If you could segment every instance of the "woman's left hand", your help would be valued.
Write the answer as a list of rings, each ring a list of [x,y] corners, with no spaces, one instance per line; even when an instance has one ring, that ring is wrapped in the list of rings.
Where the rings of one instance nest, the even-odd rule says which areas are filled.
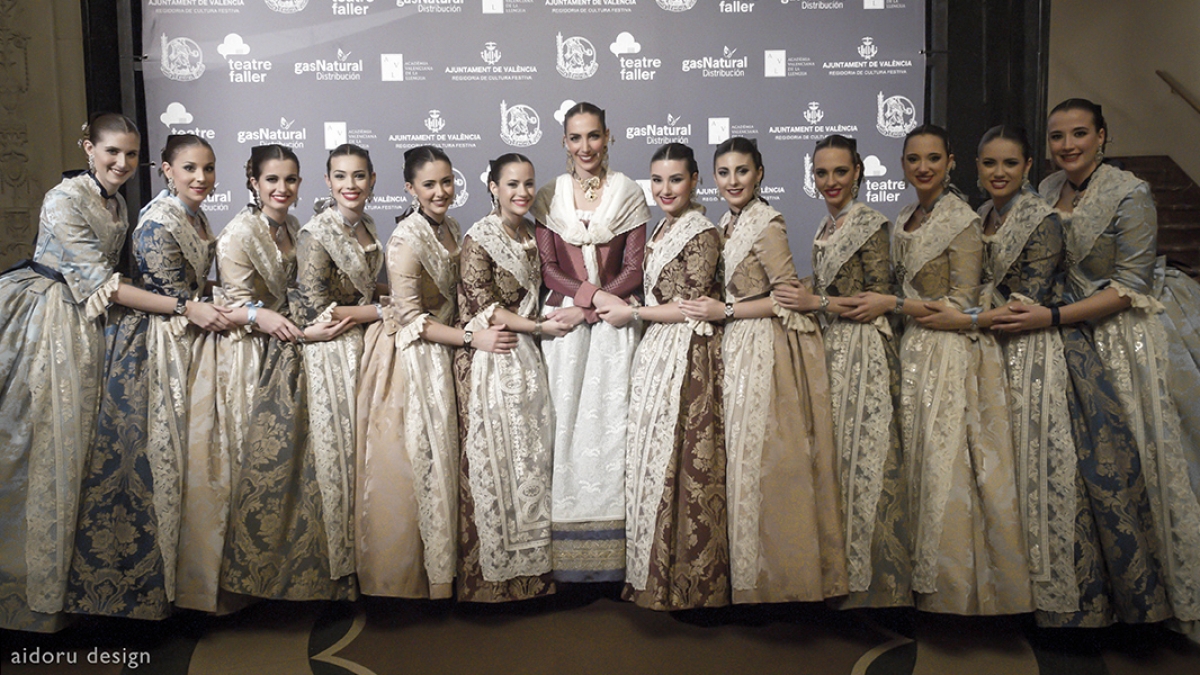
[[[678,305],[681,312],[686,318],[698,321],[706,321],[713,322],[725,319],[725,304],[710,297],[705,296],[692,300],[679,300]]]
[[[955,308],[939,302],[928,302],[924,304],[926,309],[933,313],[929,315],[915,319],[918,324],[929,329],[946,331],[965,330],[971,327],[971,316]]]
[[[1019,303],[1011,303],[1007,305],[1008,312],[995,317],[992,321],[992,330],[1014,333],[1041,329],[1050,327],[1052,319],[1050,308],[1037,305],[1026,305]]]

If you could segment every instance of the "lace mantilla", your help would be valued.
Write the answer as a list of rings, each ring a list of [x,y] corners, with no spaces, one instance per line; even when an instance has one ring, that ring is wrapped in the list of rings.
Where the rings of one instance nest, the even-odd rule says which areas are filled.
[[[1009,269],[1022,253],[1030,237],[1046,218],[1054,215],[1054,210],[1035,195],[1028,192],[1021,192],[1015,197],[1016,201],[1009,212],[1003,224],[994,236],[994,240],[985,235],[985,277],[990,276],[990,281],[981,295],[981,300],[992,300],[994,306],[998,306],[1006,300],[1000,296],[993,297],[995,285],[1005,278]],[[992,201],[987,201],[978,211],[981,221],[985,222],[994,207]]]
[[[619,172],[609,172],[604,192],[585,227],[577,215],[573,198],[573,177],[567,174],[560,175],[555,182],[542,188],[538,194],[532,209],[536,219],[571,245],[582,247],[589,283],[600,285],[597,246],[607,243],[617,236],[648,223],[650,216],[644,193],[639,185]]]
[[[1064,231],[1069,267],[1085,259],[1091,251],[1096,241],[1112,223],[1120,202],[1144,182],[1133,174],[1102,163],[1094,172],[1089,185],[1073,212],[1061,214],[1064,220]],[[1067,179],[1066,171],[1059,171],[1045,178],[1039,187],[1040,195],[1051,204],[1057,203]]]
[[[912,279],[928,263],[943,253],[960,233],[968,227],[980,228],[980,218],[968,205],[954,194],[947,194],[938,201],[933,211],[915,232],[905,232],[902,227],[897,230],[892,250],[897,279],[902,285],[905,297],[916,298],[921,297],[911,284]],[[914,203],[902,210],[897,222],[906,223],[917,207]]]
[[[659,241],[647,245],[647,253],[644,265],[645,272],[644,279],[645,296],[648,304],[652,303],[657,304],[652,290],[657,286],[660,274],[665,266],[677,257],[686,245],[699,234],[715,227],[704,215],[702,208],[698,206],[688,210],[675,221]],[[657,227],[665,227],[665,219]]]
[[[508,272],[528,291],[527,297],[532,297],[535,305],[540,291],[541,281],[540,269],[530,264],[523,245],[509,237],[503,227],[500,217],[495,214],[491,214],[474,224],[468,234],[474,241],[480,245],[496,265]],[[527,310],[522,306],[521,312],[524,316]]]
[[[456,290],[459,279],[458,263],[452,252],[448,251],[438,238],[424,215],[415,211],[397,225],[392,237],[400,240],[412,250],[423,267],[433,280],[442,296],[452,303],[456,301]],[[448,228],[456,244],[461,240],[459,225],[454,219],[447,216],[442,226]]]
[[[360,295],[359,304],[370,304],[375,295],[375,283],[383,263],[382,255],[372,264],[364,249],[346,227],[344,216],[335,208],[324,210],[312,218],[304,227],[323,247],[336,267],[347,276]],[[379,246],[375,225],[370,216],[364,214],[362,221],[371,237],[374,246]]]
[[[843,265],[881,228],[887,226],[888,222],[884,215],[864,204],[856,202],[846,215],[842,225],[824,240],[814,238],[814,248],[816,252],[816,263],[814,267],[814,276],[817,292],[822,293],[832,282]],[[827,221],[831,221],[833,216],[827,215],[818,228],[818,233],[823,229]]]
[[[736,216],[728,211],[722,218],[718,227],[723,232],[727,232],[732,221],[733,231],[726,240],[723,251],[724,275],[727,291],[727,300],[733,300],[729,286],[735,272],[752,250],[753,246],[770,223],[777,218],[782,219],[782,214],[761,201],[754,200]]]
[[[246,206],[225,228],[218,239],[218,255],[224,255],[223,251],[230,241],[236,238],[242,240],[247,255],[256,272],[262,277],[275,303],[268,308],[277,310],[287,302],[287,291],[293,276],[283,253],[272,238],[267,217],[261,212]],[[298,220],[289,214],[284,224],[293,242],[297,240],[299,228]]]
[[[724,396],[728,472],[727,476],[730,543],[731,578],[733,590],[751,590],[756,587],[762,566],[759,525],[762,497],[760,489],[762,454],[772,393],[771,379],[775,363],[773,319],[747,319],[733,322],[725,331],[722,350],[725,363]]]
[[[835,438],[841,463],[841,480],[850,592],[868,591],[873,574],[871,552],[886,460],[891,448],[892,397],[886,384],[891,376],[882,336],[874,326],[835,320],[825,331],[824,340],[828,360]]]
[[[141,229],[146,222],[155,222],[161,224],[174,238],[180,249],[195,278],[201,281],[207,277],[214,255],[214,248],[211,241],[204,239],[190,222],[182,204],[178,199],[160,196],[143,209],[137,228]],[[206,232],[210,231],[207,216],[201,210],[198,214],[202,229]],[[192,299],[199,299],[198,295]]]

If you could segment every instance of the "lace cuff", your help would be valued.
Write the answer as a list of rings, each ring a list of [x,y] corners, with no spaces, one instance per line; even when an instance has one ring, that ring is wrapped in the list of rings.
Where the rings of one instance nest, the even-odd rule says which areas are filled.
[[[423,313],[396,332],[395,343],[397,349],[403,348],[423,338],[421,334],[432,316],[428,313]]]
[[[1110,287],[1116,290],[1119,296],[1129,298],[1132,302],[1132,307],[1152,314],[1157,314],[1162,313],[1165,309],[1164,305],[1156,299],[1146,294],[1136,292],[1116,282],[1111,282]]]
[[[111,296],[117,289],[121,281],[119,273],[113,273],[107,280],[88,297],[85,307],[85,315],[87,319],[93,320],[105,313],[111,304]]]
[[[773,297],[772,299],[773,312],[776,317],[780,318],[785,328],[789,330],[804,333],[817,332],[817,324],[809,315],[782,307]]]
[[[499,307],[499,303],[493,303],[474,317],[464,326],[464,330],[476,332],[485,330],[490,326],[492,318]]]

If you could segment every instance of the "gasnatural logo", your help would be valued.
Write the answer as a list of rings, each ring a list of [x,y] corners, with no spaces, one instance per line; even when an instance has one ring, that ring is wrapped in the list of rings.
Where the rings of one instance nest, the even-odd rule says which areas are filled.
[[[182,82],[196,80],[205,72],[205,66],[203,60],[203,52],[195,41],[185,37],[179,37],[169,40],[164,32],[161,36],[161,71],[169,79]]]
[[[895,95],[885,99],[884,94],[879,91],[878,98],[877,129],[882,135],[895,138],[901,138],[918,125],[915,106],[909,98],[899,95]]]
[[[332,60],[319,59],[314,61],[295,63],[294,70],[296,75],[310,73],[314,74],[317,80],[361,80],[363,71],[363,63],[361,59],[353,61],[349,58],[352,52],[344,51],[338,48],[336,59]]]
[[[528,105],[518,104],[510,108],[506,106],[506,101],[502,100],[500,108],[501,112],[501,139],[506,143],[515,147],[527,147],[535,144],[541,139],[540,119],[536,111]]]
[[[464,0],[396,0],[396,7],[415,6],[419,13],[461,13]]]
[[[825,115],[821,110],[819,102],[810,102],[808,105],[808,109],[804,112],[803,116],[811,125],[815,125],[823,119]]]
[[[308,5],[308,0],[266,0],[267,7],[275,12],[287,14],[296,13],[301,11]]]
[[[264,127],[254,130],[243,130],[237,132],[237,140],[239,144],[252,143],[256,145],[271,143],[276,143],[294,148],[304,148],[304,142],[307,138],[307,132],[306,128],[292,129],[296,119],[289,120],[281,116],[278,129],[271,129]]]
[[[803,191],[811,198],[817,198],[819,195],[816,188],[815,182],[815,178],[813,174],[813,161],[811,153],[805,153],[804,160],[804,178]]]
[[[429,114],[424,123],[426,128],[433,133],[440,133],[446,124],[446,120],[442,118],[439,110],[430,110]]]
[[[657,0],[657,4],[664,10],[675,12],[682,12],[692,9],[695,5],[697,0]]]
[[[688,143],[692,132],[692,127],[691,123],[680,125],[681,116],[667,114],[665,125],[655,124],[650,124],[634,127],[627,127],[625,136],[628,141],[638,138],[644,138],[647,145],[660,145],[672,142]]]
[[[494,65],[500,60],[502,55],[500,51],[497,47],[497,42],[490,42],[485,43],[484,49],[481,53],[481,57],[486,64],[490,65]]]
[[[857,50],[859,55],[866,60],[872,60],[878,54],[878,48],[873,41],[873,37],[862,37],[862,43],[859,45]]]
[[[590,78],[596,73],[598,66],[595,49],[592,43],[585,38],[577,36],[564,39],[561,33],[556,36],[557,44],[557,69],[561,76],[571,79],[578,80]]]
[[[233,203],[233,197],[232,190],[219,191],[220,182],[214,184],[213,191],[205,198],[204,203],[205,210],[210,212],[217,211],[228,211]]]
[[[452,169],[454,175],[455,197],[449,209],[455,209],[464,205],[467,201],[469,197],[467,186],[467,182],[464,175],[457,169]]]
[[[744,76],[748,61],[748,56],[737,56],[737,49],[731,49],[725,45],[722,57],[704,57],[700,59],[683,59],[682,64],[682,72],[688,72],[697,70],[702,72],[702,76],[707,78],[738,77]]]

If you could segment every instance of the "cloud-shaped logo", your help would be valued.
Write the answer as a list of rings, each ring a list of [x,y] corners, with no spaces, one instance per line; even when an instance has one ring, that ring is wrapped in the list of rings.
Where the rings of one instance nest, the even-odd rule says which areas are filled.
[[[610,46],[610,50],[614,55],[619,56],[623,54],[636,54],[640,52],[642,46],[636,40],[632,34],[628,32],[621,32]]]
[[[565,116],[567,111],[576,104],[575,100],[567,99],[562,102],[560,106],[553,115],[560,125],[564,123]]]
[[[235,33],[227,34],[222,43],[217,48],[218,53],[227,59],[233,55],[245,55],[250,53],[250,46],[244,42],[242,37]]]
[[[184,104],[177,102],[172,102],[167,107],[164,113],[160,114],[160,121],[165,125],[169,127],[175,124],[190,124],[194,118],[192,114],[188,112]]]
[[[887,169],[876,155],[868,155],[864,160],[864,174],[868,177],[881,177],[887,174]]]
[[[480,182],[486,186],[488,185],[488,175],[490,171],[490,168],[485,168],[478,178],[480,178]]]

